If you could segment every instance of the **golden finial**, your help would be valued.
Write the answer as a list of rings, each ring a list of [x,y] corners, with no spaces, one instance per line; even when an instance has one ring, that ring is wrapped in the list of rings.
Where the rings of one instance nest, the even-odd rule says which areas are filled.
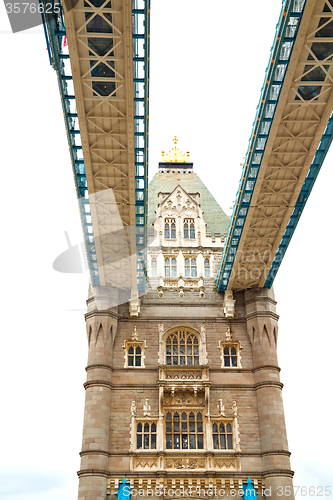
[[[168,163],[174,163],[172,162],[181,163],[189,163],[190,161],[190,153],[188,152],[187,151],[186,156],[182,151],[181,152],[177,146],[178,140],[177,136],[174,136],[173,140],[174,146],[169,152],[167,155],[163,150],[162,153],[162,161]]]

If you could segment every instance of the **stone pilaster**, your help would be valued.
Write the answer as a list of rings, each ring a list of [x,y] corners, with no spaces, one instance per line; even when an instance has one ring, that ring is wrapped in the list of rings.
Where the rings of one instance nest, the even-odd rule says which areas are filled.
[[[278,366],[277,353],[278,317],[275,308],[276,304],[272,290],[265,288],[261,289],[249,290],[245,292],[245,302],[247,331],[252,344],[255,386],[257,397],[259,424],[263,469],[267,489],[271,487],[271,500],[285,498],[293,499],[293,493],[289,496],[280,495],[281,491],[285,492],[286,487],[290,488],[292,493],[292,479],[293,473],[290,468],[290,455],[288,447],[281,390],[283,386],[280,381],[279,374],[280,370]],[[280,485],[283,489],[277,489]]]
[[[92,307],[86,315],[86,321],[88,341],[88,348],[87,379],[84,385],[86,392],[81,457],[80,475],[78,500],[105,500],[107,489],[108,463],[110,428],[112,373],[112,362],[113,346],[117,328],[117,314],[111,309],[100,311]]]

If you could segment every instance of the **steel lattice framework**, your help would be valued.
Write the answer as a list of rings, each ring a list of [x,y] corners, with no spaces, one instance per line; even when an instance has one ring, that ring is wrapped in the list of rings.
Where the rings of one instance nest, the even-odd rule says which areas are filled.
[[[255,120],[224,250],[217,280],[217,290],[237,290],[271,285],[332,139],[333,123],[331,117],[333,106],[333,0],[292,0],[284,2]]]
[[[83,0],[76,2],[65,2],[61,13],[48,15],[44,20],[44,24],[51,63],[57,71],[65,118],[67,132],[80,207],[92,284],[112,287],[124,290],[144,289],[144,281],[147,211],[148,131],[149,33],[149,0]],[[65,35],[68,46],[68,54],[64,48]]]

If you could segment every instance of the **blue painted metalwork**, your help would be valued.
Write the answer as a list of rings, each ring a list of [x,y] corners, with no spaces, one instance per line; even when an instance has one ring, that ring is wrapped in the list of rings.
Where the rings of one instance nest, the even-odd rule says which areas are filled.
[[[146,280],[147,216],[148,190],[148,136],[149,114],[149,68],[150,28],[150,0],[133,0],[132,16],[133,22],[133,66],[134,112],[135,170],[136,228],[137,258],[137,273],[138,289],[144,292]],[[51,65],[57,71],[59,89],[61,97],[77,195],[79,203],[80,213],[92,285],[100,284],[93,230],[91,218],[86,176],[82,151],[80,132],[78,124],[74,91],[68,87],[72,79],[69,57],[63,50],[63,41],[66,34],[65,25],[62,8],[60,14],[42,14],[45,36]],[[47,12],[47,8],[42,10]]]
[[[272,286],[273,282],[289,244],[304,208],[312,189],[332,141],[333,137],[333,113],[329,120],[319,146],[317,150],[313,161],[298,198],[284,234],[271,267],[264,286],[269,288]]]
[[[284,79],[288,66],[304,8],[305,0],[284,0],[275,35],[268,66],[266,70],[264,84],[261,91],[260,99],[255,118],[238,190],[219,270],[216,282],[217,291],[223,291],[227,288],[237,250],[250,204],[272,122],[274,117]]]
[[[257,496],[257,493],[250,478],[250,476],[245,484],[243,484],[244,496],[244,498],[248,500],[248,499],[252,499],[256,500]]]
[[[135,152],[135,187],[136,209],[136,234],[137,256],[137,282],[139,291],[145,291],[147,272],[146,252],[147,254],[147,225],[148,183],[148,136],[149,114],[149,64],[150,42],[150,0],[134,0],[132,4],[133,26],[133,74],[134,96],[134,130]]]
[[[72,80],[71,69],[69,61],[69,55],[64,53],[64,39],[66,32],[62,8],[61,5],[59,14],[49,12],[44,6],[42,18],[51,65],[56,70],[64,117],[74,179],[78,201],[88,263],[92,286],[100,284],[99,275],[93,230],[91,218],[86,176],[82,152],[80,131],[77,118],[75,97],[73,94],[74,90],[71,86],[69,90],[69,84]]]
[[[129,500],[131,495],[130,494],[130,483],[127,483],[125,477],[124,477],[122,481],[119,484],[118,490],[117,494],[118,500]]]

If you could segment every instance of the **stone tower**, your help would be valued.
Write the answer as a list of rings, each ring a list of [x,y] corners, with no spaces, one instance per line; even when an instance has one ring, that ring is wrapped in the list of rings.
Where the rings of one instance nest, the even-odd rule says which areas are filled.
[[[148,226],[154,229],[154,239],[147,250],[148,288],[135,309],[124,303],[112,309],[96,307],[94,295],[90,295],[86,317],[89,351],[87,371],[86,396],[79,492],[79,500],[98,500],[115,499],[123,477],[132,490],[132,495],[168,498],[190,495],[195,498],[232,496],[239,497],[249,476],[258,498],[291,498],[292,474],[290,466],[276,350],[278,329],[273,290],[259,289],[221,294],[216,292],[215,281],[229,223],[228,218],[194,171],[188,155],[182,154],[176,145],[163,159],[149,187],[149,209]]]

